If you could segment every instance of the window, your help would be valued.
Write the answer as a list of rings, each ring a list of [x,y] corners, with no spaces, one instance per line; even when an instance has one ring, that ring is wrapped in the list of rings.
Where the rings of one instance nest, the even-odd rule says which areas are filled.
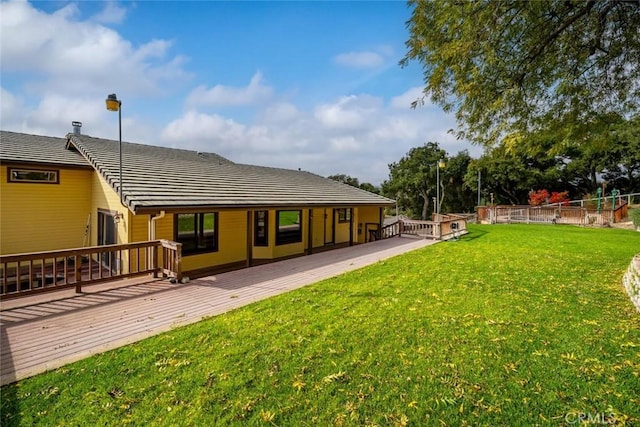
[[[349,222],[351,218],[351,209],[349,208],[339,208],[341,209],[337,209],[338,215],[338,220],[340,223]]]
[[[277,231],[276,236],[276,244],[278,245],[301,242],[302,241],[301,214],[301,210],[296,210],[294,211],[277,211],[276,214]]]
[[[268,246],[268,211],[255,211],[255,227],[254,246]]]
[[[38,170],[30,169],[8,168],[8,173],[9,175],[8,180],[11,182],[39,183],[59,184],[59,170]]]
[[[217,213],[192,213],[188,214],[175,214],[174,224],[176,237],[174,238],[177,242],[182,243],[182,253],[186,255],[209,252],[213,252],[218,250],[218,217]]]

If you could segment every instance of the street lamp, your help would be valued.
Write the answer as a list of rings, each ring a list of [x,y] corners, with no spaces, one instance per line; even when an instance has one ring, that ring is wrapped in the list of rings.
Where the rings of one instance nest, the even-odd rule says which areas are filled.
[[[121,101],[118,99],[116,94],[110,94],[106,99],[106,107],[108,111],[118,111],[119,127],[119,192],[121,204],[124,205],[123,192],[122,169],[122,136],[121,113]]]
[[[440,172],[439,174],[440,169],[445,167],[445,163],[443,159],[440,159],[436,165],[437,169],[437,182],[436,203],[436,214],[440,214]]]

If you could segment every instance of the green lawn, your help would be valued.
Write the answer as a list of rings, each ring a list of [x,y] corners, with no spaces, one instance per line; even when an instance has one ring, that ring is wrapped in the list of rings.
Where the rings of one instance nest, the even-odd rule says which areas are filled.
[[[628,230],[586,229],[567,226],[495,225],[469,227],[471,233],[457,242],[442,243],[310,286],[19,382],[2,389],[1,425],[127,425],[206,426],[235,424],[293,426],[316,425],[372,425],[497,426],[564,425],[578,422],[578,418],[640,425],[640,316],[626,295],[620,280],[635,253],[640,252],[640,234]]]
[[[279,211],[278,219],[279,219],[278,227],[286,226],[300,223],[300,219],[301,211],[296,210],[294,211]]]

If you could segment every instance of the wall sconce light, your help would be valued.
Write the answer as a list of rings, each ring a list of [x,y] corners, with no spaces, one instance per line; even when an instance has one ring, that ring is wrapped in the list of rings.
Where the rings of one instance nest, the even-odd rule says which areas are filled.
[[[115,224],[119,224],[124,218],[124,217],[123,213],[118,212],[114,215],[113,219]]]

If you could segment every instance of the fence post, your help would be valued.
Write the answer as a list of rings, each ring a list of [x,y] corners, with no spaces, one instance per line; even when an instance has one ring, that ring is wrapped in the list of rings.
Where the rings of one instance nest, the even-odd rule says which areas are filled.
[[[182,267],[181,262],[182,264],[182,244],[177,242],[176,246],[175,267],[174,265],[176,275],[176,279],[179,283],[182,279],[182,270],[181,272]]]
[[[75,286],[75,292],[78,293],[82,293],[81,287],[82,281],[82,257],[78,257],[78,255],[74,255],[74,264]]]
[[[152,267],[154,271],[153,278],[159,278],[158,274],[160,270],[159,264],[158,261],[158,257],[159,247],[161,247],[161,243],[157,243],[157,244],[152,246],[151,248],[152,252]]]

